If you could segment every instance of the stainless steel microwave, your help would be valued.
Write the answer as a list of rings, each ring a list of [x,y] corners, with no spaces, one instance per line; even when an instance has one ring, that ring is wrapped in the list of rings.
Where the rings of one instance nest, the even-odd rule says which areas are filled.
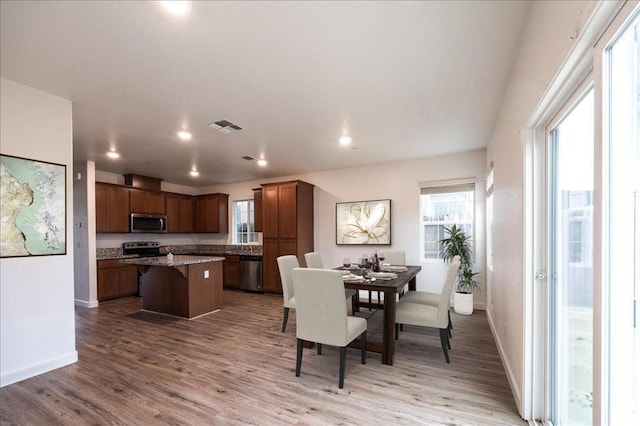
[[[130,232],[135,233],[167,233],[167,217],[164,215],[147,214],[135,213],[130,213]]]

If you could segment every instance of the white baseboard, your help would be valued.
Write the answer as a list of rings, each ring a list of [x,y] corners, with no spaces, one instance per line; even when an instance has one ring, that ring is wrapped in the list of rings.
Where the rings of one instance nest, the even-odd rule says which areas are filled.
[[[0,376],[0,388],[38,375],[39,375],[55,369],[75,363],[78,359],[78,352],[74,350],[74,351],[58,358],[49,360],[45,362],[22,369],[11,372]]]
[[[514,376],[513,372],[510,365],[507,360],[503,346],[500,338],[496,330],[491,314],[488,309],[486,312],[491,331],[493,335],[501,360],[505,370],[510,387],[514,396],[514,399],[518,408],[518,411],[521,417],[523,415],[521,395],[520,389],[517,386],[517,381]]]
[[[97,301],[89,301],[77,299],[74,299],[75,305],[78,306],[86,308],[94,308],[99,306],[99,302]]]

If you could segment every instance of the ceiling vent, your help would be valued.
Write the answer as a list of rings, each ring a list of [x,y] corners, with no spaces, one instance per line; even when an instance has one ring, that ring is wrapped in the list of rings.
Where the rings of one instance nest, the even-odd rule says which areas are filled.
[[[242,130],[242,128],[231,122],[227,120],[221,120],[219,121],[213,122],[208,124],[208,126],[225,134],[228,134],[234,131]]]
[[[256,158],[246,155],[244,156],[243,156],[240,158],[247,160],[247,161],[251,161],[255,159]]]

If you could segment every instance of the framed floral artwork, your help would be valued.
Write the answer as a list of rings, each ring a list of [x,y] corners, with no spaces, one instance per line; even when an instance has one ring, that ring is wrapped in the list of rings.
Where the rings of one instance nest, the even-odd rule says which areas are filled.
[[[391,199],[377,200],[336,203],[336,244],[341,245],[391,245]]]
[[[1,197],[0,210],[2,232],[0,239],[0,257],[12,257],[58,255],[66,255],[66,165],[58,164],[5,155],[0,155],[0,193]]]

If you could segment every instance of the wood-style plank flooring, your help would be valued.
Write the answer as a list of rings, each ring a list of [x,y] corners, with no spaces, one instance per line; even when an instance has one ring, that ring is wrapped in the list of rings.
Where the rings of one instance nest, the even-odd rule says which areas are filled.
[[[397,425],[436,424],[509,425],[526,424],[519,416],[484,313],[478,310],[471,316],[452,315],[454,337],[452,341],[451,364],[446,364],[441,350],[437,331],[407,326],[397,342],[394,366],[382,365],[380,354],[368,353],[367,365],[360,364],[360,350],[349,348],[344,389],[338,389],[338,348],[324,347],[320,357],[314,349],[304,349],[301,377],[295,377],[295,310],[291,312],[286,333],[281,333],[282,297],[225,290],[223,308],[217,312],[189,321],[140,311],[142,299],[132,298],[104,304],[94,309],[76,308],[77,347],[79,362],[0,389],[0,423],[27,425],[125,424],[130,425],[173,424],[198,425],[209,424],[232,425],[312,424]],[[382,312],[377,312],[368,320],[369,339],[380,338]]]

